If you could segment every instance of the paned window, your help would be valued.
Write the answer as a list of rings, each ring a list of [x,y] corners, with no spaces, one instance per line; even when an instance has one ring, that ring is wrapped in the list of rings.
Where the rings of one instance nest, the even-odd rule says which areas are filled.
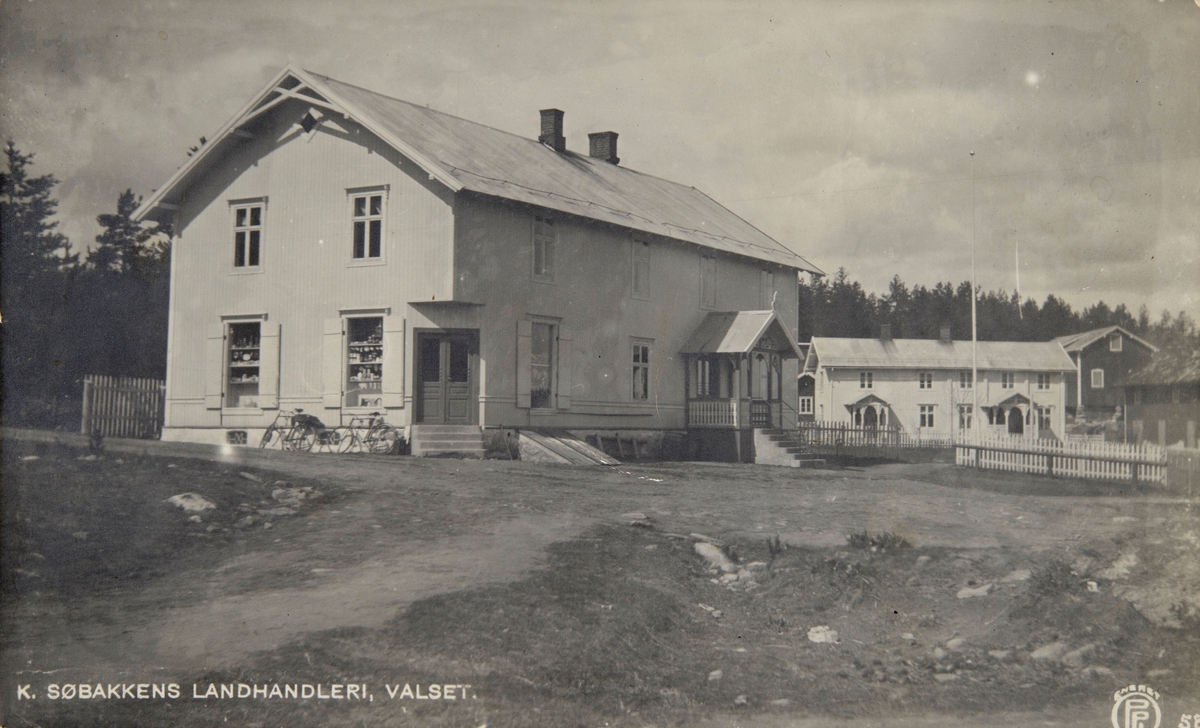
[[[530,407],[544,409],[554,407],[554,371],[555,359],[554,352],[557,335],[555,324],[533,322],[531,332],[532,336],[531,347],[531,374]]]
[[[714,308],[716,304],[716,258],[708,255],[702,255],[700,262],[700,307],[705,308]]]
[[[873,372],[860,372],[860,389],[873,389]]]
[[[347,379],[345,387],[345,407],[382,407],[383,359],[383,317],[356,317],[347,319],[346,324],[347,343],[346,348],[347,364],[345,368]]]
[[[973,372],[969,371],[960,371],[959,382],[960,388],[965,389],[973,388]]]
[[[1015,374],[1010,372],[1003,372],[1001,375],[1001,389],[1010,389],[1014,388],[1015,382]]]
[[[919,426],[922,428],[934,428],[934,405],[919,405]]]
[[[704,357],[694,360],[693,367],[693,397],[700,398],[719,397],[720,388],[720,361],[715,357]]]
[[[632,399],[636,401],[649,400],[649,388],[650,346],[648,341],[635,340],[632,344]]]
[[[239,268],[250,268],[260,266],[263,228],[263,204],[258,204],[234,206],[234,267]]]
[[[933,377],[932,373],[923,372],[919,374],[919,389],[933,389]]]
[[[226,407],[258,407],[257,399],[259,394],[260,370],[261,322],[249,322],[228,324],[227,379]]]
[[[958,429],[972,429],[973,411],[973,405],[958,405]]]
[[[1051,408],[1047,407],[1037,406],[1036,410],[1038,426],[1038,430],[1051,430]]]
[[[1051,375],[1048,373],[1037,373],[1036,390],[1049,390],[1051,383]]]
[[[1096,389],[1103,389],[1105,385],[1104,380],[1104,370],[1100,368],[1091,369],[1090,375],[1091,383],[1091,388]]]
[[[382,257],[384,195],[380,193],[351,195],[353,212],[353,259],[378,259]]]
[[[1123,348],[1123,339],[1122,334],[1116,333],[1109,337],[1109,348],[1111,352],[1121,352]]]
[[[799,399],[799,414],[810,415],[814,413],[814,398],[811,396],[801,396]]]
[[[650,281],[651,259],[649,242],[634,239],[631,246],[632,251],[631,260],[631,294],[634,299],[650,299]]]
[[[533,230],[532,271],[534,278],[547,281],[553,280],[555,274],[556,232],[553,219],[535,215]]]

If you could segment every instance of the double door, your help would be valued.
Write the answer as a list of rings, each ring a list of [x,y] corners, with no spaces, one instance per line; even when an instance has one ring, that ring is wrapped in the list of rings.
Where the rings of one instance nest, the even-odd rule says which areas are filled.
[[[454,332],[418,333],[416,342],[417,356],[417,404],[416,421],[425,424],[474,424],[477,417],[478,405],[477,389],[479,350],[477,332],[460,331]]]

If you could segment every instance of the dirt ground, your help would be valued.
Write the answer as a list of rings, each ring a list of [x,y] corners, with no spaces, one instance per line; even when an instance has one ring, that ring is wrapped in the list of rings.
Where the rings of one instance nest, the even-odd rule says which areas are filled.
[[[1184,711],[1200,713],[1200,522],[1192,502],[1145,490],[959,470],[946,464],[890,465],[819,471],[692,463],[583,468],[511,462],[238,452],[207,460],[110,453],[100,460],[78,460],[83,451],[6,439],[3,452],[4,725],[348,724],[361,725],[878,725],[963,724],[1022,725],[1036,715],[1067,725],[1103,725],[1116,688],[1148,683],[1165,696],[1164,726]],[[292,683],[367,685],[373,701],[194,699],[191,690],[238,682],[265,686]],[[179,700],[48,699],[48,685],[171,683],[183,686]],[[456,684],[466,701],[387,698],[391,686]],[[723,580],[694,549],[705,538],[719,543],[741,578]],[[185,491],[202,495],[217,507],[192,516],[164,500]],[[896,536],[885,544],[848,543],[848,535]],[[832,642],[813,642],[814,626],[838,633]],[[38,698],[14,700],[23,684]]]

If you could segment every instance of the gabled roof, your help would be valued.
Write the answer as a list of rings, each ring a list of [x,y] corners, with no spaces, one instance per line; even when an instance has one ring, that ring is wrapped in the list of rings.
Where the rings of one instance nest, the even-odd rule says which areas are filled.
[[[968,370],[972,368],[972,343],[968,341],[955,341],[947,343],[931,339],[883,339],[812,337],[812,349],[821,367],[840,367],[910,369],[951,369]],[[978,369],[994,371],[1034,371],[1057,372],[1074,371],[1075,365],[1057,342],[1008,342],[980,341],[978,345]]]
[[[681,350],[682,354],[744,354],[754,349],[765,336],[770,336],[774,345],[782,345],[794,358],[802,358],[803,354],[791,334],[772,310],[758,310],[754,311],[710,312],[689,338]]]
[[[291,98],[352,118],[421,167],[425,172],[454,192],[466,191],[534,205],[735,254],[822,274],[815,266],[696,189],[573,152],[560,153],[535,141],[390,97],[289,65],[136,211],[135,219],[149,218],[157,207],[173,208],[195,174],[203,172],[237,136],[240,128]]]
[[[1146,365],[1130,373],[1124,380],[1124,385],[1158,385],[1191,384],[1200,382],[1200,350],[1190,349],[1182,347],[1173,347],[1156,353]]]
[[[845,405],[848,409],[852,409],[853,407],[873,405],[891,406],[889,402],[874,394],[869,394],[856,401]]]
[[[1078,352],[1107,337],[1114,332],[1119,332],[1129,339],[1144,346],[1153,352],[1158,351],[1158,347],[1119,326],[1114,326],[1103,327],[1080,333],[1057,337],[1051,340],[1059,344],[1069,353]]]

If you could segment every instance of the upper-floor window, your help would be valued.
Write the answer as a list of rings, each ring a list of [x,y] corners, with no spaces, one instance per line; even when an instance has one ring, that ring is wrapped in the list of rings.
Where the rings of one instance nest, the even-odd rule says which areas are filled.
[[[1037,376],[1036,388],[1039,390],[1049,390],[1051,383],[1051,375],[1048,373],[1039,373]]]
[[[869,389],[873,388],[873,372],[860,372],[860,389]]]
[[[966,389],[973,388],[973,372],[969,371],[960,371],[959,383],[960,388]]]
[[[650,288],[651,252],[649,242],[635,238],[632,242],[631,249],[631,294],[634,299],[650,299]]]
[[[261,201],[253,204],[237,205],[232,206],[234,217],[234,267],[238,268],[259,267],[261,262],[261,252],[263,229],[264,205]]]
[[[1012,389],[1015,385],[1015,373],[1009,372],[1001,372],[1001,389]]]
[[[650,351],[651,347],[649,340],[635,339],[632,342],[632,399],[636,401],[644,401],[649,399],[649,381]]]
[[[353,230],[353,259],[381,259],[382,249],[385,194],[381,191],[373,191],[365,194],[351,194]]]
[[[1112,352],[1121,352],[1123,347],[1123,336],[1119,333],[1115,333],[1109,337],[1109,350]]]
[[[767,268],[760,271],[760,308],[765,310],[774,308],[775,289],[773,272]]]
[[[716,258],[710,255],[702,254],[700,262],[700,305],[704,308],[714,308],[716,304]]]
[[[535,279],[546,281],[552,281],[555,275],[556,239],[556,231],[553,220],[547,217],[535,216],[533,227],[532,262],[532,274]]]
[[[929,372],[922,372],[918,374],[919,380],[919,389],[933,389],[933,374]]]
[[[1096,368],[1091,370],[1090,376],[1091,380],[1091,388],[1096,389],[1104,389],[1104,370],[1100,368]]]

